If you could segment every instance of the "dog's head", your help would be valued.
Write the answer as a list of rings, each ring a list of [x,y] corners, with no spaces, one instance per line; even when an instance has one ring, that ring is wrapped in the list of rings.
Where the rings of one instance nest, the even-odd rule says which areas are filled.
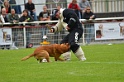
[[[59,45],[63,48],[61,49],[68,50],[70,49],[70,45],[68,43],[64,43]]]

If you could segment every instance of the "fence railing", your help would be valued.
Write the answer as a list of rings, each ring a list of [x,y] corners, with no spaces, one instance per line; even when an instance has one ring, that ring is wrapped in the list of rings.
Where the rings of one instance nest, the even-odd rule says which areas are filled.
[[[94,20],[90,20],[80,19],[81,23],[82,22],[84,30],[84,33],[79,43],[84,45],[85,44],[91,44],[103,43],[118,42],[116,43],[124,42],[124,25],[123,20],[124,22],[124,17],[114,17],[112,18],[97,18]],[[46,23],[52,26],[52,23],[57,23],[57,21],[36,21],[34,22],[21,22],[13,24],[11,23],[0,23],[0,46],[11,45],[16,44],[14,45],[20,48],[21,47],[26,47],[27,45],[27,44],[31,43],[35,46],[39,46],[42,41],[43,37],[42,36],[42,26],[39,24]],[[52,44],[57,43],[59,43],[61,41],[68,32],[65,30],[64,30],[60,33],[56,33],[56,34],[48,32],[47,34],[48,40],[46,40]],[[49,30],[48,28],[47,30]]]

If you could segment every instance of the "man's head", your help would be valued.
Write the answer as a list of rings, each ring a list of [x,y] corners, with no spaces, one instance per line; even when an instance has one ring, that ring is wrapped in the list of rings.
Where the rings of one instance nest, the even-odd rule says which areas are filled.
[[[28,3],[31,4],[32,2],[32,0],[28,0]]]
[[[23,11],[23,16],[28,16],[28,10],[26,9],[24,10]]]
[[[57,9],[60,10],[61,8],[60,4],[59,6],[58,4]]]
[[[85,2],[87,0],[82,0],[82,2]]]
[[[72,0],[73,5],[74,4],[77,4],[77,0]]]
[[[86,7],[86,12],[89,13],[91,12],[91,8],[90,7]]]
[[[58,9],[54,9],[52,13],[53,15],[53,17],[58,18],[60,18],[60,11]]]
[[[11,9],[11,14],[14,15],[15,14],[15,10],[13,9]]]
[[[43,6],[43,11],[46,12],[47,10],[47,6]]]
[[[1,11],[2,15],[6,15],[6,9],[4,8],[3,7]]]

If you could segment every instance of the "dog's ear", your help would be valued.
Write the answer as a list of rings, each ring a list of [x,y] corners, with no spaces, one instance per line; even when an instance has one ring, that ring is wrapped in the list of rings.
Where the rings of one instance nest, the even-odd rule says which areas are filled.
[[[69,43],[65,43],[65,45],[67,45],[70,49],[70,47]]]
[[[66,45],[69,45],[69,43],[66,43]]]
[[[63,43],[59,45],[63,46],[61,47],[66,47],[70,48],[70,47],[69,43]]]

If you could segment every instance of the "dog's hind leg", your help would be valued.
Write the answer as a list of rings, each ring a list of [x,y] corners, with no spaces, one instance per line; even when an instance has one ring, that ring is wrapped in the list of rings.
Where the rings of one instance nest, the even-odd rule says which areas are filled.
[[[50,62],[49,58],[46,58],[47,62]]]
[[[39,62],[39,63],[43,63],[42,62],[43,59],[40,59]]]
[[[37,58],[38,63],[42,63],[40,61],[42,60],[38,59]]]
[[[40,63],[44,61],[41,60],[46,59],[46,62],[50,62],[49,59],[49,54],[46,50],[42,50],[42,51],[43,52],[39,53]]]
[[[43,52],[45,52],[44,55],[44,56],[48,63],[49,61],[50,63],[49,55],[50,54],[46,51]]]

